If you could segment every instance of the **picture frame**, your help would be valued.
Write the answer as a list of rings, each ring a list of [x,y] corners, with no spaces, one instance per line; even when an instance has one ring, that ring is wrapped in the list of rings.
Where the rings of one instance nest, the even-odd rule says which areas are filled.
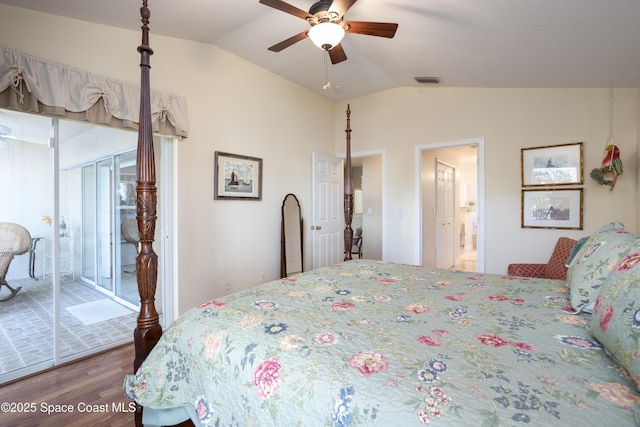
[[[583,188],[577,188],[575,189],[548,189],[522,190],[522,210],[521,214],[522,228],[567,229],[572,229],[583,230]]]
[[[226,199],[237,200],[262,200],[262,159],[254,157],[215,151],[214,180],[214,200]]]
[[[583,142],[573,143],[549,146],[526,148],[521,149],[521,175],[523,187],[567,185],[582,185],[584,180],[583,173]]]

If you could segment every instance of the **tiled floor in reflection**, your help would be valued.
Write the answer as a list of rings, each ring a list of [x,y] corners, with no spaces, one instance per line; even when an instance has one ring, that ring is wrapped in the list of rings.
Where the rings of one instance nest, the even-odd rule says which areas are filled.
[[[52,284],[49,278],[37,280],[28,278],[10,281],[13,287],[22,286],[22,290],[9,301],[0,302],[0,375],[22,368],[53,359],[53,305]],[[89,350],[132,339],[132,332],[135,326],[137,313],[133,312],[124,316],[94,324],[86,325],[68,311],[66,307],[107,298],[104,294],[69,278],[63,278],[61,283],[60,298],[60,334],[61,344],[60,353],[62,357],[84,352]],[[3,296],[8,290],[2,289]]]

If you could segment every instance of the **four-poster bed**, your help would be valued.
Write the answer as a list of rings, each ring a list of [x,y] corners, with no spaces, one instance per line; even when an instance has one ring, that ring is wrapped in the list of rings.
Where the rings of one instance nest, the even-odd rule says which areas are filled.
[[[414,425],[429,423],[435,426],[532,424],[564,426],[579,419],[594,424],[630,425],[640,422],[639,372],[635,380],[591,337],[588,318],[568,313],[568,289],[564,281],[497,276],[366,260],[351,260],[352,181],[351,177],[350,112],[347,108],[345,191],[344,263],[284,278],[204,303],[184,313],[162,334],[154,304],[158,258],[152,248],[155,225],[155,176],[148,104],[150,47],[148,37],[149,11],[145,0],[141,10],[143,38],[140,46],[142,83],[138,158],[137,217],[141,246],[136,265],[141,306],[135,333],[135,374],[125,377],[125,393],[137,402],[136,424],[167,425],[190,421],[197,425],[305,426]]]
[[[139,250],[136,260],[136,276],[140,301],[140,309],[134,334],[135,355],[134,364],[134,372],[138,369],[162,334],[162,330],[154,303],[157,282],[158,260],[153,248],[156,220],[157,196],[150,99],[150,56],[154,53],[149,45],[149,25],[150,11],[145,0],[140,10],[142,21],[142,42],[138,49],[141,56],[141,78],[140,111],[136,171],[137,178],[136,193],[136,219],[138,223],[139,239]],[[142,425],[142,414],[140,410],[135,413],[136,425]]]

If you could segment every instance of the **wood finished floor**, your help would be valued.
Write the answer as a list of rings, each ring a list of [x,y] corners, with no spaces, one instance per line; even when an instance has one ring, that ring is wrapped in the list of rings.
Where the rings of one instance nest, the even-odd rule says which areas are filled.
[[[61,426],[69,427],[106,426],[134,426],[134,415],[129,405],[131,401],[125,396],[122,388],[124,376],[131,373],[133,369],[134,349],[132,343],[98,355],[50,370],[0,387],[0,425],[10,427]],[[48,405],[67,405],[73,412],[58,412],[47,414]],[[22,409],[22,412],[8,412],[6,407],[8,403],[10,409]],[[34,404],[25,411],[24,404]],[[95,412],[86,412],[93,408]]]

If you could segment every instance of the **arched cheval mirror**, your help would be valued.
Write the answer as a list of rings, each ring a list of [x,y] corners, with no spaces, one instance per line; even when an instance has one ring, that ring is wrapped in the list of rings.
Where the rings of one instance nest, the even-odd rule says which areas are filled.
[[[299,202],[297,198],[294,194],[287,194],[283,201],[282,208],[281,237],[281,267],[280,276],[284,277],[303,272],[303,221]]]

